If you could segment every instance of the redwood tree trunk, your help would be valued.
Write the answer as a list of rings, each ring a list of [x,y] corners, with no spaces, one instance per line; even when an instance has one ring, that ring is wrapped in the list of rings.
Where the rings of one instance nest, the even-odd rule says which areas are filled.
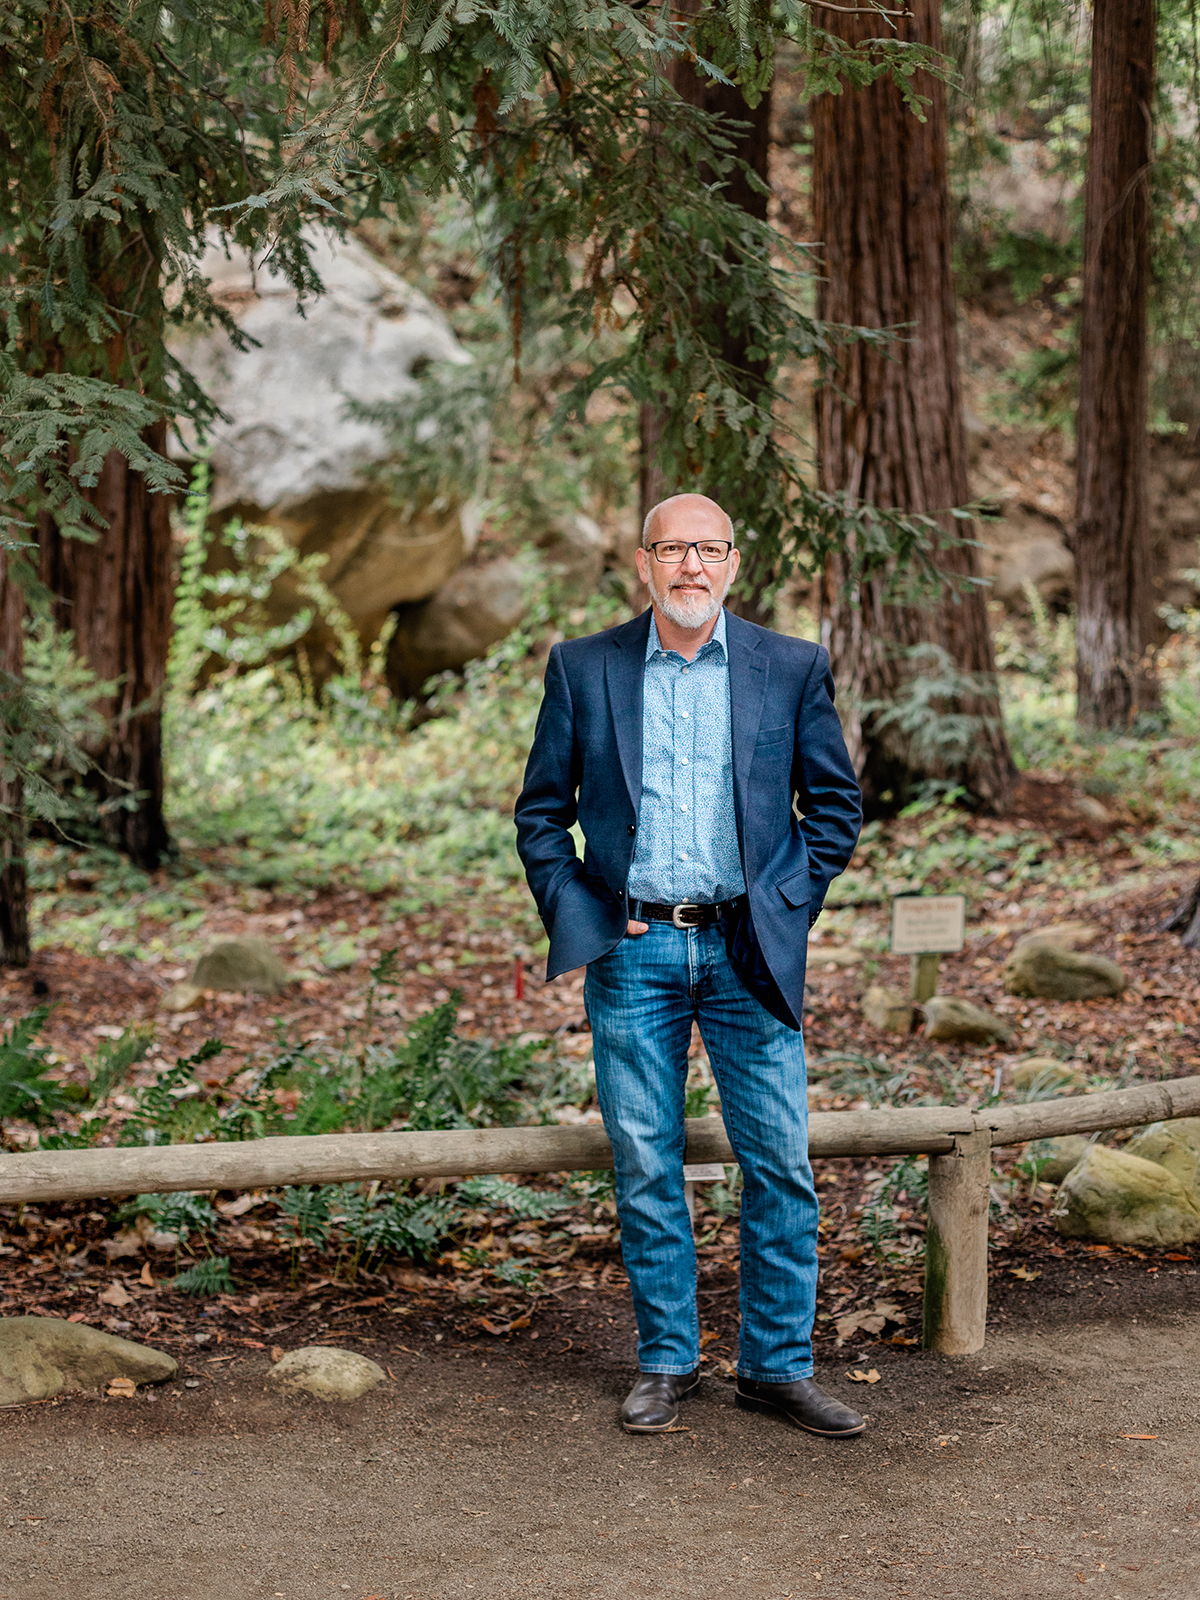
[[[1091,63],[1091,125],[1086,185],[1080,387],[1077,421],[1077,495],[1075,545],[1077,581],[1077,716],[1083,726],[1100,729],[1122,728],[1158,700],[1149,657],[1155,626],[1147,492],[1147,434],[1149,237],[1156,15],[1155,0],[1094,0]]]
[[[15,773],[6,776],[0,764],[0,965],[27,966],[30,956],[23,797],[23,785]],[[0,550],[0,706],[6,707],[6,719],[14,715],[14,692],[22,679],[24,663],[24,595],[9,573],[9,558]]]
[[[814,228],[825,252],[817,315],[831,322],[904,331],[882,351],[861,343],[847,347],[833,380],[818,391],[815,417],[820,486],[886,508],[925,513],[963,505],[970,497],[959,385],[947,167],[946,101],[942,84],[921,73],[918,90],[931,98],[924,123],[908,110],[891,82],[816,97],[812,103]],[[939,778],[964,785],[976,803],[1001,812],[1008,803],[1014,771],[1001,719],[985,598],[971,588],[919,606],[885,604],[883,582],[870,581],[847,594],[847,565],[839,558],[825,572],[820,593],[822,636],[832,655],[850,747],[869,808],[876,812],[901,803],[924,779]],[[940,703],[942,709],[972,717],[970,737],[942,744],[880,723],[871,702],[895,703],[914,674],[913,647],[938,645],[961,673],[973,674],[972,688]],[[884,24],[879,18],[814,8],[816,24],[853,42],[892,31],[940,50],[943,40],[937,0],[913,0],[909,12]],[[974,549],[944,550],[938,565],[961,578],[980,575]],[[961,535],[969,530],[951,521],[946,526]]]
[[[53,596],[55,624],[74,633],[76,650],[100,680],[114,682],[113,697],[99,708],[107,717],[107,732],[101,743],[89,752],[98,766],[97,785],[108,802],[103,825],[113,844],[142,866],[153,868],[170,844],[163,812],[162,699],[165,685],[172,599],[170,496],[150,493],[142,476],[115,450],[106,457],[98,485],[87,493],[108,525],[94,544],[62,536],[55,524],[44,516],[39,523],[40,577]],[[165,448],[165,423],[153,428],[147,442],[159,453]]]
[[[732,154],[766,184],[768,178],[770,143],[771,94],[768,88],[756,106],[750,108],[737,85],[709,81],[684,57],[674,57],[665,76],[682,101],[710,114],[748,125],[731,136]],[[653,505],[669,495],[695,487],[686,482],[668,482],[660,464],[658,446],[667,420],[659,407],[645,403],[640,412],[641,461],[639,479],[640,516],[642,520]],[[726,330],[722,338],[721,358],[743,376],[738,388],[747,395],[758,395],[766,377],[766,364],[747,357],[748,339],[742,334]],[[723,193],[728,200],[758,220],[766,220],[768,195],[755,189],[740,166],[723,175]],[[765,620],[757,594],[743,593],[730,601],[731,609],[756,621]],[[693,15],[700,9],[699,0],[681,0],[674,13]],[[706,167],[697,174],[698,181],[711,184],[716,176]]]

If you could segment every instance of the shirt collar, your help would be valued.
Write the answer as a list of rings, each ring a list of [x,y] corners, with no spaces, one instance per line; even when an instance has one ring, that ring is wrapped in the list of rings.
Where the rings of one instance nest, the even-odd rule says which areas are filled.
[[[718,615],[714,630],[710,638],[697,654],[697,658],[714,645],[718,647],[722,656],[727,660],[726,623],[726,611],[723,605]],[[658,653],[676,653],[664,651],[660,641],[654,616],[651,611],[650,627],[647,642],[645,660],[649,661]]]

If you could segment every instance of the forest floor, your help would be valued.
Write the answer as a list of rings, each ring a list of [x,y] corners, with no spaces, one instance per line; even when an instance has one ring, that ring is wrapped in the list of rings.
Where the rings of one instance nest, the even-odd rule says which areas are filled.
[[[632,1327],[627,1297],[614,1285],[546,1307],[530,1328],[500,1340],[464,1335],[436,1304],[369,1308],[351,1323],[277,1331],[290,1345],[314,1336],[371,1353],[389,1379],[359,1401],[339,1406],[266,1390],[269,1354],[232,1334],[228,1309],[211,1319],[219,1353],[183,1332],[157,1341],[181,1356],[180,1380],[130,1400],[74,1395],[0,1413],[0,1600],[343,1600],[565,1600],[734,1595],[752,1600],[848,1600],[943,1595],[969,1600],[1061,1600],[1085,1591],[1110,1600],[1190,1600],[1200,1589],[1200,1335],[1194,1268],[1075,1253],[1044,1259],[1039,1283],[996,1282],[986,1351],[960,1360],[884,1345],[868,1352],[878,1382],[854,1388],[845,1358],[818,1362],[818,1379],[869,1413],[869,1430],[856,1441],[824,1442],[733,1407],[731,1385],[712,1375],[682,1412],[680,1432],[636,1439],[620,1432],[615,1412],[631,1378]],[[710,1297],[705,1315],[728,1327],[735,1310],[730,1284]]]
[[[934,1593],[992,1600],[1076,1595],[1083,1584],[1114,1600],[1184,1600],[1200,1590],[1196,1444],[1200,1407],[1200,1250],[1124,1251],[1059,1239],[1049,1217],[1051,1191],[1022,1168],[1017,1150],[997,1160],[988,1347],[980,1356],[951,1362],[918,1348],[922,1221],[883,1160],[817,1162],[823,1216],[816,1352],[820,1379],[871,1414],[861,1441],[825,1444],[733,1409],[729,1380],[737,1352],[737,1220],[702,1196],[698,1211],[705,1383],[680,1432],[658,1440],[627,1439],[614,1420],[634,1367],[634,1332],[610,1201],[587,1202],[544,1223],[490,1217],[485,1238],[426,1263],[383,1263],[350,1279],[331,1253],[294,1253],[246,1215],[223,1217],[216,1247],[230,1257],[235,1292],[199,1301],[168,1287],[169,1256],[108,1256],[111,1215],[88,1204],[0,1211],[0,1315],[67,1315],[162,1347],[181,1360],[180,1381],[129,1400],[74,1395],[1,1413],[0,1600],[46,1600],[67,1590],[95,1600],[296,1600],[718,1595],[839,1600]],[[812,941],[807,1029],[814,1108],[834,1109],[911,1095],[979,1105],[1025,1056],[1050,1053],[1098,1088],[1200,1072],[1200,957],[1158,928],[1195,868],[1156,846],[1149,826],[1109,797],[1105,822],[1070,783],[1027,777],[1009,820],[908,817],[869,834]],[[50,1003],[45,1039],[70,1079],[97,1042],[144,1018],[158,1033],[138,1081],[215,1035],[227,1043],[202,1091],[217,1095],[280,1037],[326,1042],[363,1023],[367,968],[385,947],[399,950],[402,982],[376,1009],[373,1027],[391,1035],[460,988],[462,1031],[549,1038],[568,1060],[591,1054],[579,973],[548,987],[516,952],[503,909],[470,901],[398,914],[361,889],[253,890],[210,872],[201,936],[357,940],[353,962],[302,976],[278,999],[208,994],[191,1014],[162,1013],[163,993],[189,970],[158,957],[80,952],[48,938],[28,971],[2,975],[0,1010],[8,1020]],[[907,961],[887,954],[888,897],[916,882],[972,889],[967,948],[944,960],[940,988],[993,1008],[1013,1029],[1006,1044],[973,1049],[873,1031],[857,1005],[868,982],[907,983]],[[1130,983],[1121,998],[1075,1005],[1022,1001],[1003,993],[1002,964],[1016,937],[1052,922],[1081,918],[1098,930],[1091,948],[1120,962]],[[346,1408],[270,1395],[261,1381],[276,1353],[313,1342],[360,1350],[386,1367],[388,1382]],[[497,1261],[520,1253],[538,1283],[503,1282],[472,1268],[484,1244]],[[137,931],[143,948],[171,939],[167,924]]]

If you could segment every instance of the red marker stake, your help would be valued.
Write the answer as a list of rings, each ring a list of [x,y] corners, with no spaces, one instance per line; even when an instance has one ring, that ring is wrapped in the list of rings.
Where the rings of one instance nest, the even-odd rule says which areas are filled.
[[[514,996],[517,1001],[522,1001],[524,997],[524,973],[523,962],[518,959],[514,966]]]

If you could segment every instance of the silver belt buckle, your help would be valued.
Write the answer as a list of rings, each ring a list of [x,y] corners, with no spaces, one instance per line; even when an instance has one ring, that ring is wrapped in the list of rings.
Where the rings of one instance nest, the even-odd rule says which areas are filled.
[[[694,927],[698,924],[682,921],[682,913],[694,910],[699,911],[699,904],[691,903],[682,903],[672,907],[672,922],[675,927],[682,929]]]

